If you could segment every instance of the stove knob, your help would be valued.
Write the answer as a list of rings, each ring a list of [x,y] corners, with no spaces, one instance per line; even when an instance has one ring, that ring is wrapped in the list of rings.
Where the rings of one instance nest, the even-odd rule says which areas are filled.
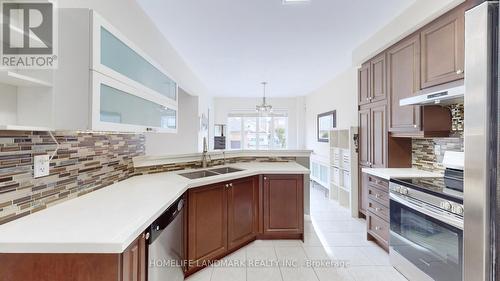
[[[407,188],[402,187],[400,191],[401,194],[404,195],[408,195],[408,193],[409,193]]]
[[[395,186],[394,189],[395,192],[400,193],[401,189],[401,187],[399,186]]]
[[[442,203],[442,206],[445,210],[450,211],[452,210],[452,204],[450,202],[446,201]]]
[[[463,215],[464,211],[463,207],[461,206],[456,206],[455,209],[455,213],[459,215]]]

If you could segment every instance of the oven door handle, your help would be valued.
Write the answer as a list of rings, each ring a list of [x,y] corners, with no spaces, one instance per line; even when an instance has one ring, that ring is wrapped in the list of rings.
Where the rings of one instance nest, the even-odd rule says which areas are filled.
[[[390,195],[390,200],[391,200],[415,210],[423,214],[431,217],[445,223],[453,226],[459,229],[463,230],[463,220],[453,216],[445,213],[441,213],[428,208],[423,207],[410,201],[403,199],[392,193]]]

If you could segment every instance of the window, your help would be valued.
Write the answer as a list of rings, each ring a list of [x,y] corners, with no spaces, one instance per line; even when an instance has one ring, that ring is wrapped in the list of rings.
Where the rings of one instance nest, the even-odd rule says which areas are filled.
[[[240,116],[233,114],[228,118],[228,149],[246,149],[253,150],[257,149],[261,150],[278,149],[287,149],[288,117],[284,114],[275,114],[267,116],[261,116],[250,114],[240,115]]]

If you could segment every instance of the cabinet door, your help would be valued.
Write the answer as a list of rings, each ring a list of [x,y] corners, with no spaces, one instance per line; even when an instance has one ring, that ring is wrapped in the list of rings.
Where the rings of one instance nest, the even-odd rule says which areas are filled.
[[[227,190],[228,230],[228,246],[229,250],[235,249],[248,242],[254,239],[258,231],[258,203],[259,199],[258,190],[258,180],[254,177],[244,179],[231,182]]]
[[[145,235],[141,233],[141,236],[134,241],[122,254],[122,281],[146,281],[146,249],[147,245]]]
[[[212,186],[201,187],[189,190],[188,195],[188,260],[201,262],[211,260],[224,254],[227,249],[227,194],[225,186],[222,184],[210,185]]]
[[[370,109],[364,109],[359,111],[359,161],[361,165],[369,166],[371,161],[370,156]]]
[[[465,11],[463,7],[452,11],[433,22],[424,28],[421,32],[421,88],[425,88],[464,78],[464,32]]]
[[[368,175],[360,170],[365,167],[363,166],[359,166],[359,172],[358,170],[359,180],[359,189],[360,191],[358,196],[359,198],[359,212],[365,215],[367,214],[368,202]]]
[[[420,87],[420,46],[419,35],[410,38],[396,45],[387,52],[388,70],[388,86],[390,102],[389,131],[419,131],[420,123],[420,106],[400,106],[399,103],[401,99],[414,96]]]
[[[164,102],[164,99],[159,99],[141,92],[125,84],[95,71],[91,71],[91,75],[93,80],[92,105],[92,129],[96,130],[111,131],[140,132],[152,131],[165,132],[176,132],[177,128],[177,111],[174,106],[170,106],[168,102]]]
[[[363,105],[369,103],[370,101],[371,94],[370,93],[371,86],[370,85],[370,64],[366,62],[358,71],[358,103],[359,105]]]
[[[264,175],[263,195],[264,219],[264,234],[272,235],[274,234],[284,238],[288,234],[292,235],[303,234],[303,177],[299,175]]]
[[[383,168],[387,166],[387,130],[386,105],[383,105],[371,108],[370,115],[370,143],[371,167],[376,168]]]
[[[386,54],[384,53],[371,60],[370,64],[371,66],[371,91],[370,102],[375,102],[385,100],[387,96],[386,95]]]

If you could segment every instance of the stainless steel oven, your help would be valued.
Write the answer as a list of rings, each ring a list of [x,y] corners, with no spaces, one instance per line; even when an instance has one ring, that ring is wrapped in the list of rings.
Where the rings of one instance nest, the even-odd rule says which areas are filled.
[[[390,254],[392,265],[411,281],[433,280],[438,281],[460,281],[463,277],[463,207],[460,196],[439,196],[428,190],[423,191],[412,187],[403,181],[390,183]],[[456,195],[460,192],[449,191],[450,194]]]

